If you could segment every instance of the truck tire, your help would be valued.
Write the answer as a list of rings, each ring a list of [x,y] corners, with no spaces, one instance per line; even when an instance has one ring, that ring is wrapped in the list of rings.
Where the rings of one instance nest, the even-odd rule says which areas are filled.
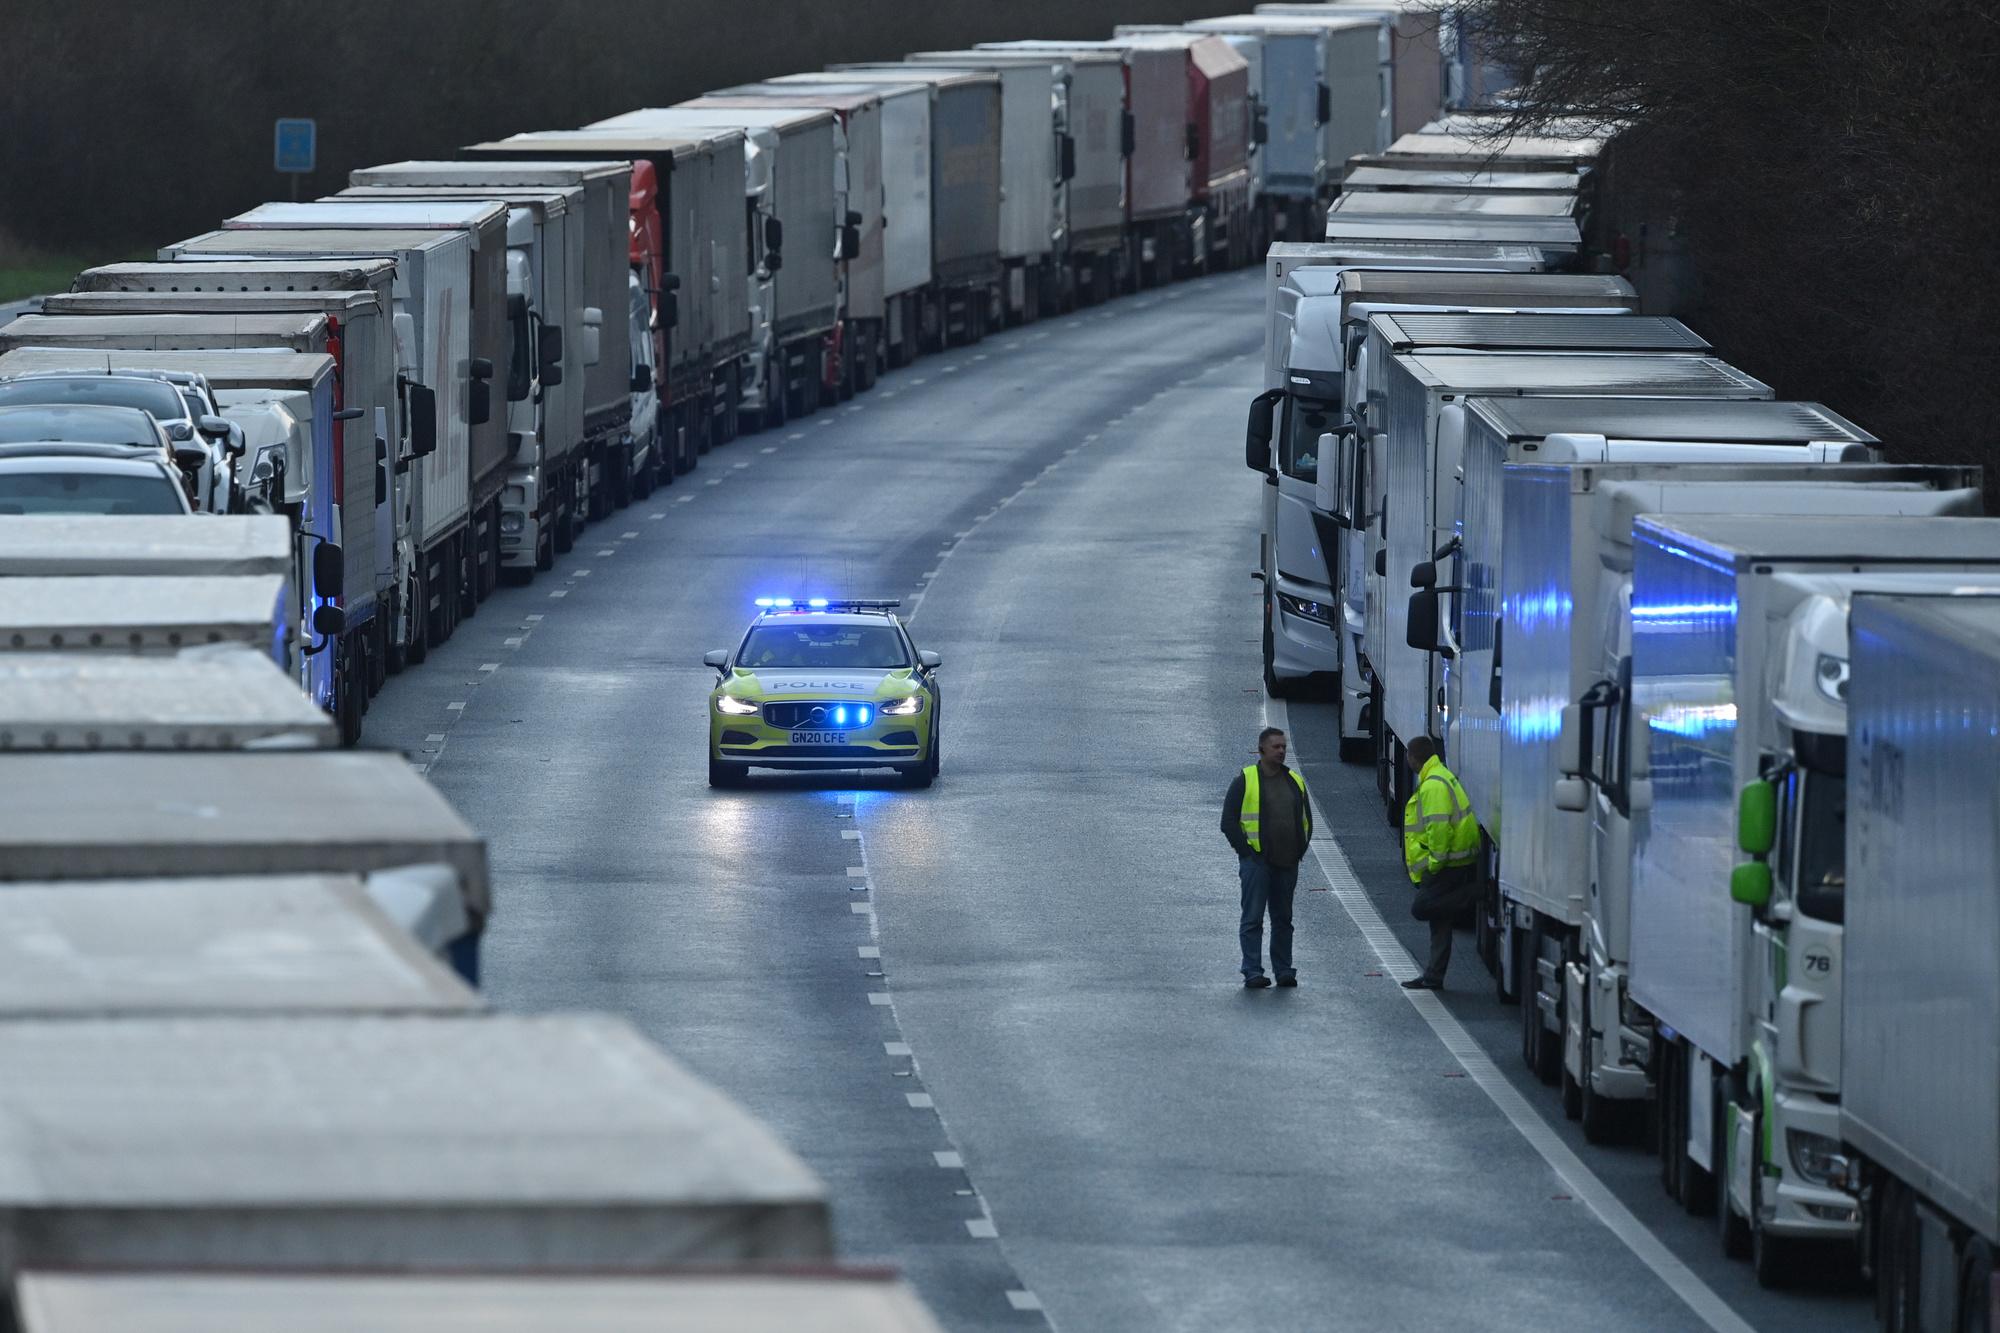
[[[409,592],[410,602],[406,607],[407,625],[406,658],[409,665],[420,665],[427,659],[429,647],[429,622],[427,589],[422,557],[419,557]]]
[[[788,393],[786,387],[782,351],[772,355],[766,374],[765,389],[765,406],[763,410],[763,427],[768,430],[781,429],[787,422]]]

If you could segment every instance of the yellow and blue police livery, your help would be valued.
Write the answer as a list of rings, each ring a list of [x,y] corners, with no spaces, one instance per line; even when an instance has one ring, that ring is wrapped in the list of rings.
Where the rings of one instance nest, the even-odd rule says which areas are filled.
[[[893,767],[911,786],[929,787],[940,770],[938,653],[918,650],[895,613],[899,601],[792,597],[757,598],[759,612],[736,649],[715,650],[703,658],[721,677],[709,698],[709,783],[718,787],[738,785],[751,767],[795,770]]]

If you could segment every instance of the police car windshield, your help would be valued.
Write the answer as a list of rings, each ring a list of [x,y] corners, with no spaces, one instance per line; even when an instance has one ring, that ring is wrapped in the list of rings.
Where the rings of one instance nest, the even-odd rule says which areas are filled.
[[[777,623],[756,626],[748,633],[736,665],[746,669],[808,670],[827,669],[895,669],[909,665],[901,634],[893,626],[852,623]]]

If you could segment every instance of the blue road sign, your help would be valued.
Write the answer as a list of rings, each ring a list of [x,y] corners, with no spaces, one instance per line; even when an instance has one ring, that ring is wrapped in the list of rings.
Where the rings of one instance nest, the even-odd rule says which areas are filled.
[[[316,120],[309,118],[280,118],[275,121],[274,144],[274,169],[281,173],[308,174],[314,171],[316,155]]]

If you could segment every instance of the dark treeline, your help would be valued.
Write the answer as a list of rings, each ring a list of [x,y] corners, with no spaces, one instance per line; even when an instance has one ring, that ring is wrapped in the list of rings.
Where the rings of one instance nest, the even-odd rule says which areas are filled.
[[[108,5],[16,0],[0,24],[0,254],[11,244],[64,253],[129,248],[180,238],[266,199],[288,197],[289,182],[271,171],[273,119],[308,115],[319,120],[319,171],[299,182],[302,199],[336,190],[353,167],[450,152],[461,145],[529,129],[571,127],[641,106],[672,103],[718,86],[850,60],[897,58],[906,51],[1025,36],[1103,37],[1119,21],[1172,21],[1236,9],[1228,0],[486,0],[164,0]]]
[[[1626,125],[1608,154],[1620,212],[1656,218],[1682,237],[1695,281],[1682,315],[1730,358],[1790,397],[1822,400],[1878,434],[1898,461],[1986,463],[1990,495],[2000,478],[1994,423],[2000,404],[2000,225],[2000,119],[1992,109],[1993,77],[2000,68],[2000,11],[1985,0],[1625,0],[1475,0],[1474,10],[1515,68],[1534,71],[1515,120],[1520,127],[1544,126],[1571,115]]]

